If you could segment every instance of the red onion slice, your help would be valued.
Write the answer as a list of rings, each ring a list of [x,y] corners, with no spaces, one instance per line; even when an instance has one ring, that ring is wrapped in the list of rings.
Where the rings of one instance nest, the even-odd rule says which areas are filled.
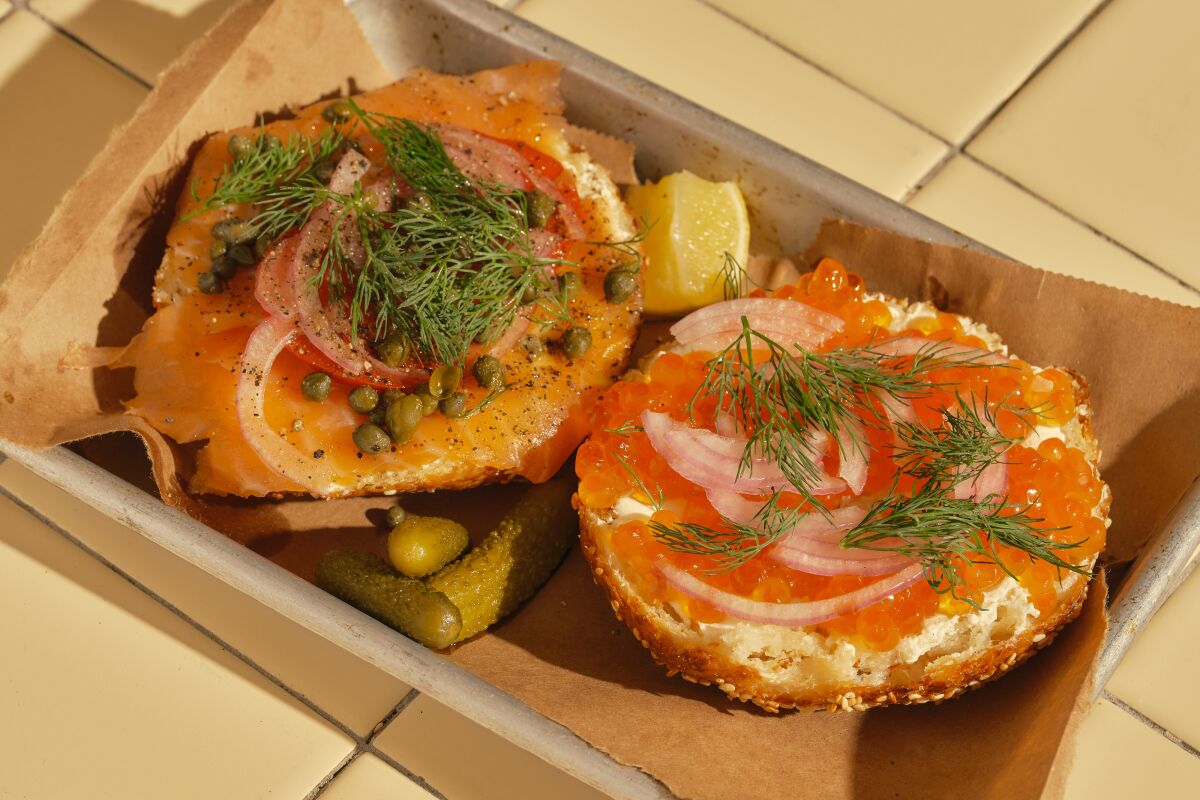
[[[278,317],[268,316],[251,333],[241,358],[235,398],[236,413],[242,433],[248,444],[271,469],[317,496],[324,496],[337,485],[336,475],[328,461],[315,459],[297,449],[282,435],[271,429],[266,420],[264,407],[267,384],[271,369],[278,355],[299,333],[294,325]]]
[[[784,489],[798,491],[785,477],[775,461],[761,457],[752,459],[749,469],[739,478],[738,471],[748,441],[744,438],[723,436],[703,429],[692,428],[665,414],[647,411],[642,414],[643,427],[653,447],[679,475],[706,489],[717,489],[756,494],[765,494]],[[846,483],[825,473],[820,484],[808,488],[814,495],[833,494],[844,491]]]
[[[845,549],[834,555],[828,555],[814,549],[804,548],[788,548],[774,547],[767,553],[770,559],[791,569],[815,575],[826,576],[876,576],[889,575],[914,563],[912,559],[893,553],[883,553],[884,558],[879,557],[880,551],[857,549]]]
[[[989,365],[1006,365],[1011,363],[1007,357],[998,352],[970,347],[949,340],[924,338],[916,336],[902,336],[874,344],[869,349],[877,353],[894,356],[912,356],[922,353],[935,353],[940,357],[951,357],[958,361],[974,361]]]
[[[869,447],[863,426],[856,420],[845,420],[838,430],[839,465],[837,475],[845,480],[847,485],[855,495],[860,495],[867,482],[869,464],[865,450]]]
[[[1005,495],[1008,484],[1008,471],[1006,462],[998,461],[986,466],[973,481],[963,481],[956,484],[954,488],[954,496],[958,499],[965,499],[969,498],[976,501],[983,501],[990,497],[1000,498]]]
[[[289,319],[296,311],[297,301],[291,278],[291,265],[296,256],[298,236],[290,235],[278,241],[265,253],[256,270],[255,283],[255,297],[267,313],[280,318]]]
[[[781,603],[755,601],[713,587],[673,564],[661,561],[656,568],[667,582],[686,595],[701,600],[733,617],[754,622],[792,627],[810,626],[854,612],[881,601],[917,582],[922,576],[921,565],[913,565],[895,574],[864,587],[835,597],[818,600]]]
[[[716,303],[702,308],[688,315],[671,327],[670,331],[683,350],[721,350],[743,331],[743,316],[755,331],[786,345],[796,344],[809,349],[815,348],[844,327],[844,323],[840,318],[797,301],[774,298],[743,298]]]

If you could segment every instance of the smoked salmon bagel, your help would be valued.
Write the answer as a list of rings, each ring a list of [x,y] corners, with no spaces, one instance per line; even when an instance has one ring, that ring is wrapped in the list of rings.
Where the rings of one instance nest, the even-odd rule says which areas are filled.
[[[609,172],[580,148],[564,118],[556,63],[530,62],[458,78],[420,70],[394,84],[350,98],[313,104],[286,119],[209,136],[195,157],[154,285],[155,312],[113,367],[133,367],[135,395],[126,408],[193,453],[194,468],[184,477],[191,492],[249,497],[294,493],[325,497],[462,488],[519,476],[538,483],[555,474],[586,434],[586,406],[624,371],[640,321],[641,281],[635,228]]]
[[[998,676],[1046,644],[1080,610],[1108,524],[1109,490],[1101,479],[1086,383],[1069,370],[1037,367],[1015,357],[983,323],[865,292],[862,280],[828,258],[795,284],[707,306],[673,325],[673,338],[605,394],[593,415],[592,434],[576,455],[582,550],[616,614],[668,671],[770,710],[792,707],[862,710],[874,706],[942,701]]]

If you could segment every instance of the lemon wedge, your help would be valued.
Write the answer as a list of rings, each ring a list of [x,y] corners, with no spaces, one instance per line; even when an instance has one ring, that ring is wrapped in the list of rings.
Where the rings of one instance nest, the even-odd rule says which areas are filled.
[[[710,182],[686,171],[666,176],[657,183],[634,187],[628,191],[627,201],[634,213],[650,224],[643,248],[646,257],[644,305],[646,313],[661,316],[678,315],[724,299],[726,252],[742,266],[747,260],[750,234],[747,207],[738,185],[733,182]]]

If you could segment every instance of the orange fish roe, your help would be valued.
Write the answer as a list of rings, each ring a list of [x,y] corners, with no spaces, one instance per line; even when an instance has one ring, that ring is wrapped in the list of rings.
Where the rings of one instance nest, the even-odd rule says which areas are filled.
[[[688,420],[688,405],[707,374],[712,352],[665,353],[654,359],[645,374],[634,372],[610,389],[593,409],[592,436],[576,454],[580,501],[590,508],[604,510],[626,495],[650,506],[663,502],[652,518],[668,526],[681,520],[720,529],[722,522],[701,488],[679,476],[653,448],[639,424],[643,410],[666,413],[679,420]],[[672,551],[655,539],[644,518],[623,521],[611,531],[611,547],[642,584],[639,591],[665,598],[698,623],[726,620],[724,612],[675,590],[657,577],[653,564],[665,559],[721,590],[759,601],[784,603],[833,597],[875,582],[877,577],[812,575],[776,564],[766,552],[725,573],[715,574],[711,558]],[[1104,486],[1082,452],[1052,437],[1033,447],[1015,445],[1006,454],[1009,500],[1027,504],[1043,535],[1065,546],[1056,553],[1068,562],[1081,563],[1103,549],[1105,522],[1094,514]],[[948,368],[931,373],[929,379],[942,385],[914,403],[916,414],[929,426],[942,424],[941,410],[954,398],[952,386],[990,411],[1004,436],[1024,439],[1033,424],[1059,426],[1076,416],[1075,388],[1068,374],[1051,368],[1039,372],[1016,358],[1010,368]],[[751,295],[792,299],[834,314],[845,321],[845,329],[825,343],[822,349],[862,346],[898,335],[919,335],[986,349],[983,340],[966,333],[958,316],[941,313],[914,319],[904,331],[888,331],[894,317],[886,304],[866,297],[861,279],[830,258],[792,285]],[[876,604],[817,626],[819,632],[842,634],[878,651],[891,650],[902,637],[919,633],[930,615],[967,613],[972,605],[919,582]],[[1045,613],[1057,602],[1058,569],[1018,549],[996,546],[1005,567],[1029,591],[1036,608]],[[886,446],[893,433],[868,428],[871,455],[864,497],[879,498],[891,487],[897,471]],[[963,597],[977,603],[1005,578],[1005,570],[994,563],[959,563]],[[694,409],[697,424],[712,419],[713,400],[701,397]],[[825,499],[832,507],[856,500],[849,490]],[[799,497],[784,493],[781,505],[798,505]],[[905,474],[898,485],[900,491],[911,488],[913,479]],[[1037,414],[1013,411],[1013,407],[1033,409]]]

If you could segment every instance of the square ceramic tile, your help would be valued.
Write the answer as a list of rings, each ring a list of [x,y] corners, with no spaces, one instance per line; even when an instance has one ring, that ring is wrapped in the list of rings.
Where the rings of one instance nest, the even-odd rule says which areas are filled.
[[[1193,688],[1197,667],[1200,662],[1200,572],[1195,572],[1176,592],[1144,628],[1107,685],[1107,690],[1193,746],[1200,749],[1200,698]]]
[[[321,800],[430,800],[433,796],[402,773],[372,754],[365,753],[357,757],[331,781],[320,795]]]
[[[351,740],[159,604],[6,499],[0,497],[0,642],[0,690],[4,719],[0,727],[0,796],[18,798],[215,798],[302,797],[352,751]]]
[[[0,21],[0,109],[4,110],[0,134],[0,169],[13,202],[4,203],[4,223],[0,227],[0,279],[4,275],[22,247],[36,237],[58,201],[105,142],[112,127],[130,118],[146,91],[134,81],[55,31],[50,26],[26,11],[17,11]]]
[[[424,695],[420,695],[401,712],[373,742],[377,748],[451,800],[489,800],[493,798],[521,798],[525,800],[601,800],[606,796],[511,743]],[[471,769],[464,769],[463,754],[470,754]]]
[[[1065,800],[1126,800],[1130,798],[1193,798],[1200,783],[1200,759],[1188,753],[1112,703],[1101,700],[1084,719],[1079,732],[1074,762],[1067,779]]]
[[[48,483],[10,459],[0,465],[0,486],[36,509],[201,624],[284,683],[360,735],[366,735],[409,692],[406,684],[247,596]]]
[[[890,196],[901,197],[941,158],[946,149],[940,142],[833,79],[696,0],[611,0],[602,4],[588,0],[526,0],[517,7],[517,14],[618,64],[790,148]]]
[[[142,0],[115,3],[102,0],[31,0],[30,7],[114,61],[130,70],[149,83],[154,83],[157,75],[178,57],[191,42],[205,33],[236,0]]]
[[[1115,0],[986,128],[968,150],[1037,193],[1194,285],[1200,284],[1200,226],[1195,223],[1200,214],[1200,102],[1200,53],[1196,33],[1200,28],[1200,4],[1189,0]]]
[[[1200,292],[1183,285],[1172,277],[1154,268],[967,157],[955,158],[908,202],[913,208],[1018,260],[1046,269],[1193,306],[1200,306]]]
[[[903,2],[804,0],[706,0],[770,38],[838,76],[851,85],[951,142],[959,142],[1021,84],[1044,58],[1099,4],[1099,0],[1009,0],[1005,2],[962,2],[958,0],[910,0]]]

